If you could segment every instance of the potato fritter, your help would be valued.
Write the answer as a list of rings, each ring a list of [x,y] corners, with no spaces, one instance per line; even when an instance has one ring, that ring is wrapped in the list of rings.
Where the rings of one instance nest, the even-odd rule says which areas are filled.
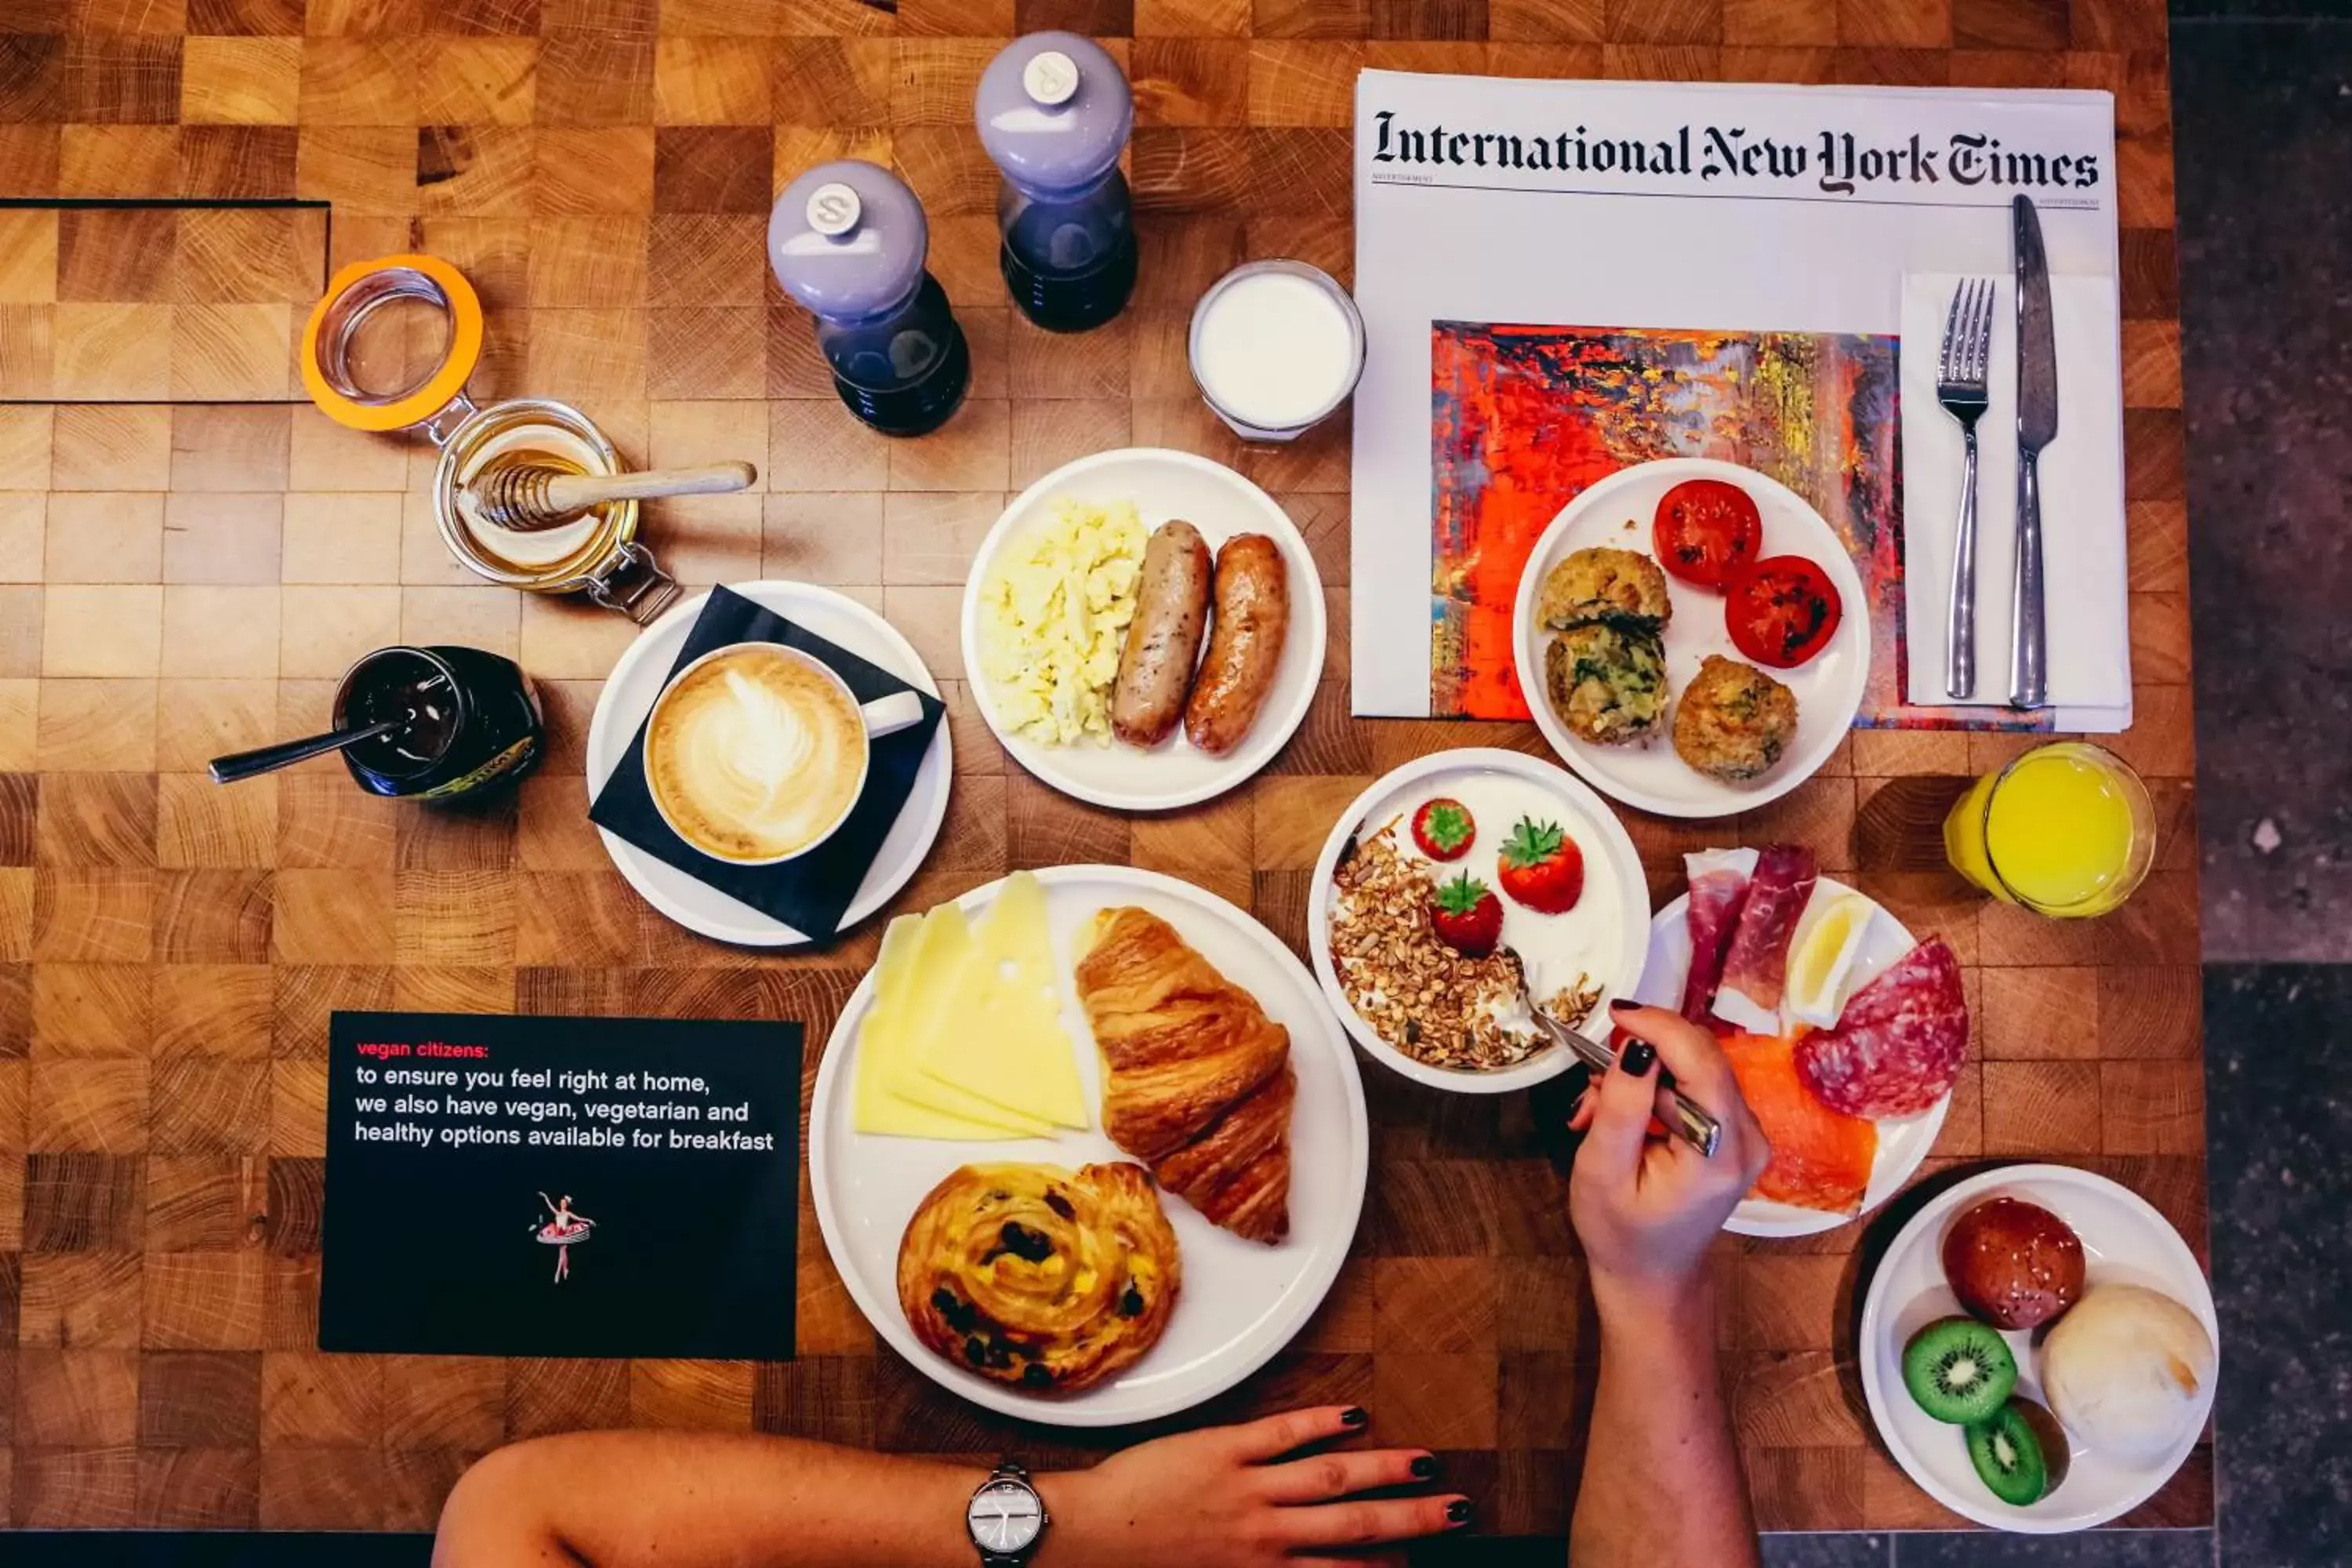
[[[1722,781],[1737,783],[1756,778],[1776,764],[1797,735],[1798,704],[1791,689],[1753,666],[1710,654],[1683,692],[1673,722],[1674,743],[1678,755],[1696,772]]]
[[[1670,619],[1672,607],[1666,576],[1654,558],[1635,551],[1595,546],[1572,552],[1548,574],[1539,595],[1538,617],[1543,626],[1556,631],[1593,621],[1639,619],[1662,631]]]
[[[1656,729],[1664,718],[1668,692],[1664,646],[1659,632],[1634,624],[1588,622],[1561,632],[1548,644],[1545,661],[1546,694],[1556,714],[1573,735],[1596,744],[1613,745],[1634,742]]]

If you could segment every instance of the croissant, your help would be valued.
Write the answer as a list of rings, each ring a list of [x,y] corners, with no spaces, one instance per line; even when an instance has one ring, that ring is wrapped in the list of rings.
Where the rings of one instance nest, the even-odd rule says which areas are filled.
[[[1075,968],[1076,988],[1106,1063],[1103,1112],[1106,1132],[1121,1150],[1150,1163],[1161,1186],[1188,1202],[1213,1223],[1247,1238],[1273,1243],[1286,1234],[1290,1156],[1288,1127],[1296,1089],[1286,1029],[1269,1019],[1254,996],[1228,982],[1164,920],[1131,906],[1097,915],[1094,944]]]

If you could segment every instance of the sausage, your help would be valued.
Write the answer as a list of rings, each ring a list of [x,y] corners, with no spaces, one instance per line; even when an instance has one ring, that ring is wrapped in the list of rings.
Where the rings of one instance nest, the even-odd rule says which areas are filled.
[[[1215,573],[1215,610],[1209,647],[1185,712],[1186,732],[1193,746],[1214,756],[1230,752],[1245,739],[1273,686],[1286,639],[1289,608],[1286,564],[1278,546],[1265,535],[1242,534],[1229,539],[1218,552]]]
[[[1182,714],[1206,621],[1212,569],[1210,553],[1199,531],[1188,522],[1173,519],[1154,530],[1148,542],[1139,581],[1137,606],[1123,645],[1111,700],[1112,728],[1118,740],[1138,747],[1154,747],[1171,734]]]

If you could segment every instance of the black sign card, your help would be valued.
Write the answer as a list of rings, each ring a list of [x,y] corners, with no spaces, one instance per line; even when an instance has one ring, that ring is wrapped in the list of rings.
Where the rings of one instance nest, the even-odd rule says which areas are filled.
[[[683,643],[664,683],[697,658],[719,647],[745,642],[775,642],[813,657],[836,672],[861,704],[915,690],[923,712],[918,723],[871,742],[866,784],[848,816],[823,845],[786,863],[744,867],[705,855],[671,831],[654,804],[644,769],[645,721],[591,805],[590,821],[719,890],[821,942],[832,938],[908,798],[946,707],[940,700],[892,673],[725,587],[714,587]]]
[[[799,1105],[803,1031],[800,1023],[336,1012],[331,1020],[320,1349],[347,1352],[786,1360],[793,1354]]]

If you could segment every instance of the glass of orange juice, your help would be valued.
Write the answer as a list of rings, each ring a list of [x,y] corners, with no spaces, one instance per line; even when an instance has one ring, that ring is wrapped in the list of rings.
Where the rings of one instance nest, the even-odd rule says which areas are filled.
[[[1955,870],[1998,899],[2054,918],[2101,916],[2120,906],[2143,881],[2153,860],[2156,837],[2153,809],[2146,786],[2128,764],[2099,746],[2081,742],[2059,742],[2037,747],[1977,781],[1949,812],[1943,827],[1948,858]]]

